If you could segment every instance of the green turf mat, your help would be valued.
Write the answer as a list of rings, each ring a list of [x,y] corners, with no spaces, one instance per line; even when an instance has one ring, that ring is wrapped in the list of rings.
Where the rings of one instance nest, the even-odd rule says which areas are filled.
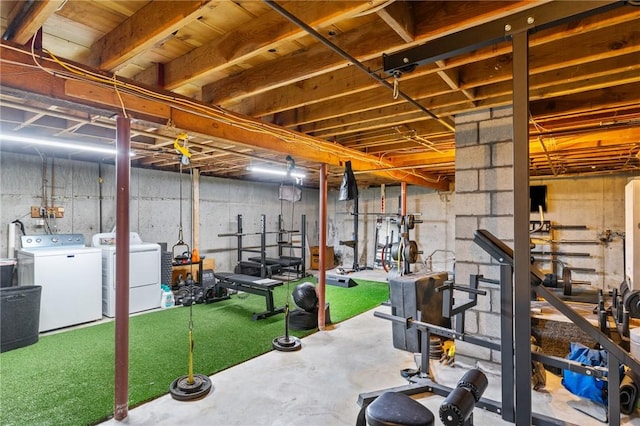
[[[85,425],[100,422],[112,415],[114,400],[114,321],[43,336],[36,344],[0,354],[0,425]],[[252,313],[265,311],[265,298],[257,295],[238,294],[222,302],[193,305],[194,373],[210,375],[272,350],[272,339],[284,335],[284,315],[280,314],[258,321],[251,321]],[[187,374],[189,345],[188,340],[190,308],[177,307],[171,309],[155,311],[130,317],[129,394],[130,408],[167,393],[173,379]],[[359,284],[351,288],[326,286],[326,300],[330,305],[330,316],[334,324],[371,309],[388,299],[388,287],[386,283],[361,280],[354,280]],[[289,297],[291,308],[295,308],[290,295],[297,283],[290,283],[274,289],[275,306],[283,306]],[[303,337],[315,331],[291,331],[292,336]],[[316,282],[313,278],[302,280]]]

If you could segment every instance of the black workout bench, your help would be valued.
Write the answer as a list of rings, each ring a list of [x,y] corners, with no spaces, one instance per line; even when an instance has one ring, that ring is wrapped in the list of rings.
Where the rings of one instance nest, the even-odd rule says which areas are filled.
[[[302,264],[302,260],[301,258],[285,256],[281,256],[280,258],[276,258],[268,257],[264,258],[266,265],[269,266],[276,265],[283,269],[291,270],[291,271],[295,270],[296,273],[299,277],[300,273],[299,268]],[[259,263],[262,261],[262,258],[258,256],[254,257],[251,257],[247,260]]]
[[[275,280],[268,278],[264,278],[241,274],[229,273],[214,273],[214,277],[219,281],[215,284],[221,287],[263,296],[265,297],[267,310],[261,313],[254,313],[252,317],[253,320],[263,319],[268,317],[285,311],[285,307],[275,308],[273,298],[273,288],[283,285],[282,281]]]

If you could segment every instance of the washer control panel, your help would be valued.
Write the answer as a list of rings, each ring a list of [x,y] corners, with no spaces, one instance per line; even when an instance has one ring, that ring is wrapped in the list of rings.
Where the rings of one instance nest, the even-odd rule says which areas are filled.
[[[47,248],[68,246],[81,247],[85,247],[85,239],[83,234],[44,234],[42,235],[36,235],[22,236],[21,238],[22,248]]]

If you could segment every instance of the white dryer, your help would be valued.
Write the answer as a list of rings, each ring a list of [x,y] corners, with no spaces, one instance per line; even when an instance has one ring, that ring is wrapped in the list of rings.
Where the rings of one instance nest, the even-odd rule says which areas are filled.
[[[99,249],[85,246],[83,234],[47,234],[47,235],[21,236],[22,247],[18,252],[18,285],[37,285],[42,286],[41,294],[39,332],[46,331],[102,319],[101,305],[101,255]]]
[[[144,243],[136,232],[131,232],[129,242],[130,257],[129,274],[129,313],[135,313],[160,307],[162,293],[161,288],[161,248],[159,244],[153,243]],[[115,317],[116,293],[116,233],[101,233],[92,236],[92,246],[102,250],[102,314],[108,317]]]

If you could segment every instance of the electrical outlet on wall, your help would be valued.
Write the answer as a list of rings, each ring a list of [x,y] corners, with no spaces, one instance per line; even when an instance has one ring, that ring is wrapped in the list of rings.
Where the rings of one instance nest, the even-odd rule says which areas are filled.
[[[31,218],[42,218],[44,217],[49,218],[64,218],[64,207],[49,207],[47,208],[39,206],[31,206]]]

